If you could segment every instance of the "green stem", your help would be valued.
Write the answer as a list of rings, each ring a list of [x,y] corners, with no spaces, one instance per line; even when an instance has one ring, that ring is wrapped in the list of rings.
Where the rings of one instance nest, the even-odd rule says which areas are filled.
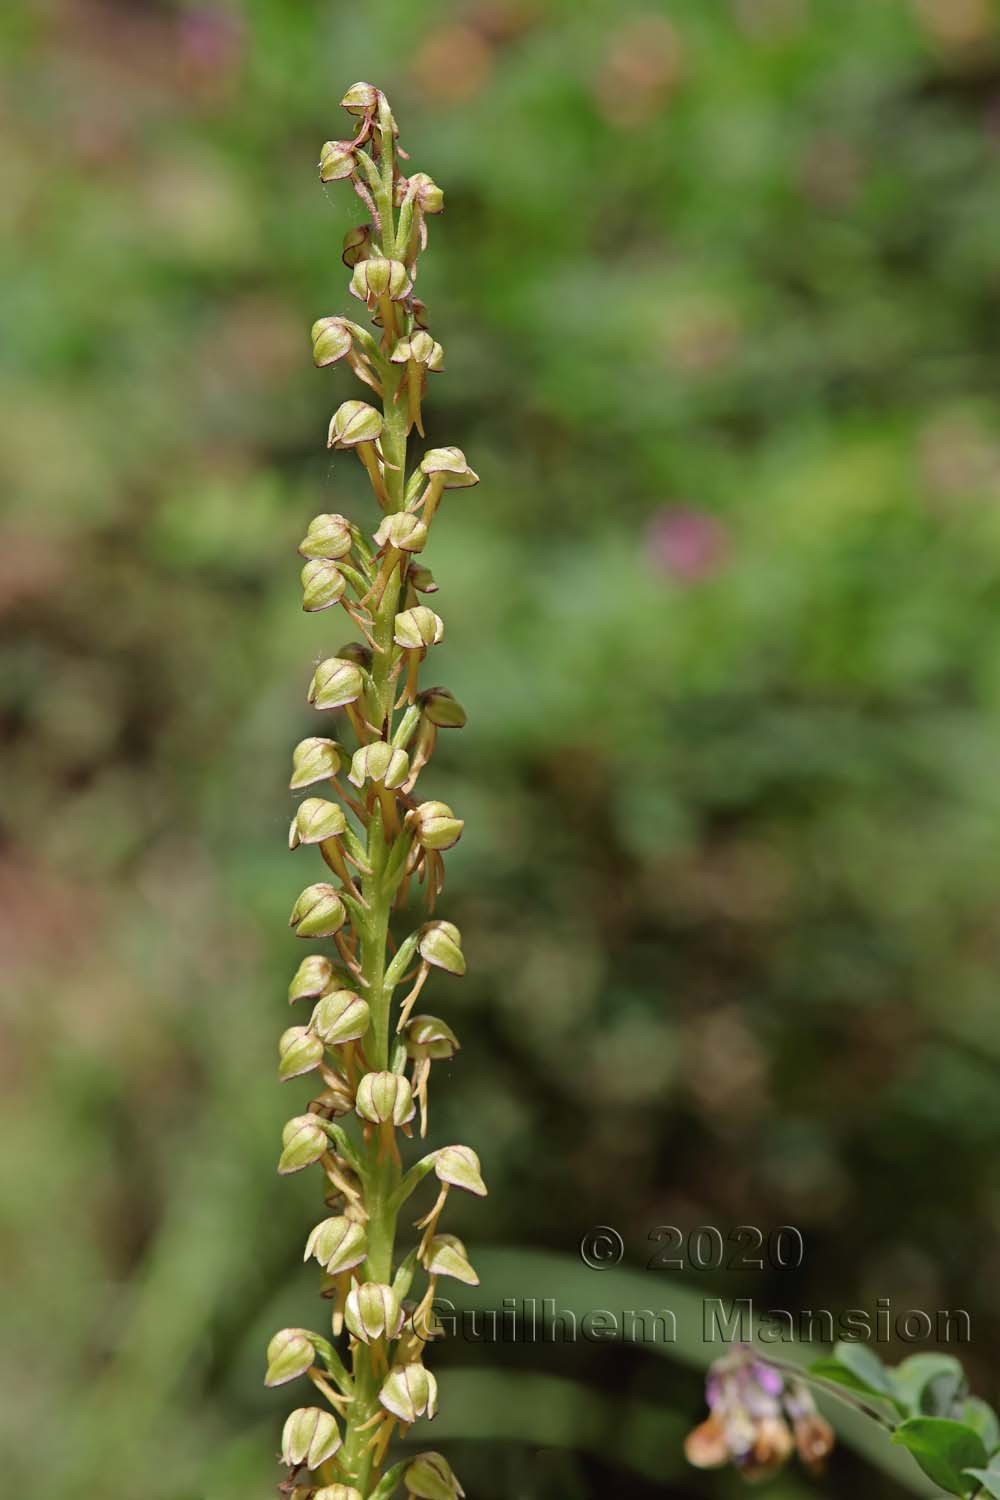
[[[368,1058],[373,1072],[389,1067],[391,985],[385,985],[390,916],[399,874],[387,869],[392,851],[377,804],[369,824],[366,860],[370,873],[362,878],[362,892],[368,908],[367,921],[360,931],[360,962],[367,985],[364,991],[372,1015]],[[392,1282],[400,1168],[389,1156],[379,1162],[376,1135],[367,1144],[362,1173],[367,1221],[368,1253],[364,1271],[367,1279],[384,1283]],[[369,1348],[357,1343],[354,1352],[354,1399],[349,1409],[339,1467],[364,1496],[378,1481],[379,1474],[368,1451],[373,1429],[361,1431],[377,1412],[380,1377]],[[374,611],[372,633],[375,645],[372,673],[374,720],[385,740],[392,739],[396,686],[391,676],[396,650],[392,637],[401,588],[400,569],[395,569]],[[396,398],[402,372],[380,359],[383,388],[383,425],[381,444],[390,512],[402,509],[405,483],[406,446],[406,409]],[[394,144],[391,130],[381,124],[381,190],[375,194],[381,223],[383,254],[392,258],[395,247],[393,195],[394,171]]]

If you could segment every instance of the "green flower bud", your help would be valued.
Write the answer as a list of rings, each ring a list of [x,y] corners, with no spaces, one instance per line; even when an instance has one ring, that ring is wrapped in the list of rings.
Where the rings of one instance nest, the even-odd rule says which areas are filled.
[[[267,1348],[267,1371],[264,1384],[272,1388],[286,1383],[305,1373],[315,1361],[315,1350],[310,1335],[306,1330],[298,1328],[286,1328],[274,1335]]]
[[[279,1081],[285,1081],[303,1075],[316,1069],[323,1060],[324,1050],[322,1041],[306,1027],[299,1026],[286,1029],[279,1041]]]
[[[322,1408],[310,1407],[295,1410],[288,1417],[283,1428],[281,1455],[282,1463],[294,1469],[304,1464],[310,1470],[316,1470],[339,1450],[341,1439],[334,1415]]]
[[[421,930],[417,949],[426,963],[458,976],[465,975],[466,965],[461,946],[461,935],[458,928],[452,922],[438,920],[424,924]]]
[[[407,817],[415,827],[417,840],[423,848],[440,851],[449,849],[457,843],[464,828],[464,821],[456,818],[449,804],[438,801],[428,801],[418,805]]]
[[[339,140],[326,142],[322,147],[319,168],[321,182],[326,183],[351,177],[356,167],[352,141]]]
[[[439,591],[439,586],[431,570],[424,565],[411,564],[407,573],[407,582],[416,591],[429,594]]]
[[[312,324],[311,335],[314,362],[317,367],[323,367],[331,365],[346,357],[352,351],[353,339],[345,319],[338,317],[323,317]]]
[[[393,640],[404,649],[418,650],[440,643],[444,635],[444,624],[440,617],[426,606],[419,605],[395,615]]]
[[[313,1165],[330,1148],[330,1142],[316,1115],[308,1114],[292,1118],[285,1124],[282,1134],[283,1149],[279,1159],[278,1170],[279,1175],[289,1175]]]
[[[300,938],[331,937],[338,933],[346,920],[346,910],[337,890],[332,884],[316,883],[306,888],[297,899],[291,913],[289,924]]]
[[[336,657],[343,660],[351,662],[359,666],[366,672],[370,672],[373,660],[372,648],[360,641],[353,640],[346,643],[337,650]]]
[[[373,227],[370,223],[350,228],[344,236],[343,245],[342,262],[349,269],[353,269],[359,262],[367,257],[370,251]]]
[[[409,771],[409,759],[405,751],[396,748],[384,741],[379,740],[359,748],[353,756],[348,778],[355,787],[362,788],[368,780],[382,785],[389,791],[399,787],[406,781]]]
[[[289,786],[292,791],[300,790],[319,781],[330,780],[338,774],[343,763],[343,749],[335,740],[319,737],[309,737],[300,742],[293,751],[293,773]]]
[[[438,1276],[449,1276],[473,1287],[479,1285],[479,1277],[470,1264],[464,1244],[458,1237],[448,1234],[438,1234],[431,1239],[424,1262],[428,1274]]]
[[[437,1383],[434,1376],[419,1362],[394,1367],[389,1373],[379,1393],[379,1400],[383,1407],[404,1424],[411,1425],[423,1414],[432,1419],[437,1410]]]
[[[328,839],[339,837],[345,832],[347,825],[345,814],[338,804],[316,797],[310,797],[303,801],[292,820],[289,835],[289,848],[294,849],[301,844],[308,845],[321,843]]]
[[[333,561],[322,558],[318,558],[306,562],[301,572],[301,581],[303,593],[303,611],[315,612],[329,608],[339,602],[346,589],[346,580]]]
[[[430,334],[423,330],[418,330],[409,337],[399,340],[395,345],[390,356],[391,362],[399,364],[416,363],[433,373],[444,369],[444,353],[442,345],[433,339]]]
[[[312,559],[340,559],[351,551],[353,540],[349,520],[337,513],[325,513],[312,518],[305,537],[299,545],[298,551],[302,556]]]
[[[448,689],[440,686],[433,686],[421,692],[416,700],[424,716],[437,728],[463,728],[467,720],[465,710]]]
[[[460,1048],[460,1044],[452,1028],[438,1017],[423,1014],[412,1017],[406,1028],[407,1051],[410,1058],[416,1059],[429,1058],[433,1060],[444,1060],[452,1058]]]
[[[354,663],[338,657],[324,660],[315,670],[307,694],[308,701],[319,710],[339,708],[356,702],[363,694],[365,685],[362,670]]]
[[[346,1325],[355,1338],[366,1344],[383,1338],[394,1339],[398,1337],[403,1322],[403,1309],[391,1286],[375,1282],[358,1283],[354,1282],[345,1303],[344,1318]]]
[[[423,550],[428,538],[428,527],[413,512],[401,511],[386,516],[375,533],[375,540],[380,547],[388,547],[409,553],[417,553]]]
[[[401,261],[379,257],[372,257],[358,262],[354,269],[349,288],[352,295],[364,302],[370,310],[374,310],[382,297],[394,302],[402,301],[412,289],[412,283],[406,267]]]
[[[334,978],[334,967],[331,961],[323,955],[310,955],[302,960],[289,987],[288,996],[290,1004],[302,998],[316,998],[325,992]]]
[[[313,1491],[311,1500],[364,1500],[364,1498],[355,1487],[338,1483]]]
[[[341,404],[332,417],[328,433],[328,448],[345,449],[363,443],[371,443],[377,440],[381,433],[383,424],[382,416],[375,408],[362,401],[350,400]],[[370,264],[364,261],[362,265]]]
[[[342,989],[323,996],[315,1007],[310,1023],[310,1029],[320,1038],[325,1045],[333,1047],[364,1038],[368,1031],[370,1023],[370,1010],[367,1002],[349,990]]]
[[[367,1256],[367,1237],[363,1226],[343,1215],[324,1219],[309,1234],[303,1259],[313,1256],[324,1270],[331,1276],[339,1275],[361,1264]]]
[[[338,1074],[330,1073],[327,1077],[327,1085],[323,1090],[311,1103],[311,1107],[325,1118],[329,1116],[343,1116],[351,1113],[354,1108],[354,1092],[348,1081]]]
[[[404,197],[409,196],[417,205],[424,214],[433,215],[441,213],[444,207],[444,197],[443,192],[427,173],[418,172],[413,174],[407,179],[399,179],[396,190],[397,200],[401,203]]]
[[[349,114],[362,116],[373,113],[379,107],[380,90],[365,82],[357,82],[351,86],[341,101],[341,105]]]
[[[437,482],[444,488],[468,487],[479,483],[479,475],[468,466],[464,453],[458,447],[445,447],[427,451],[419,466],[422,472],[429,477],[436,476]]]
[[[391,1123],[398,1127],[408,1123],[416,1113],[410,1084],[404,1075],[389,1071],[364,1074],[358,1085],[355,1106],[359,1117],[377,1125]]]
[[[487,1196],[487,1190],[482,1178],[479,1158],[471,1148],[459,1144],[443,1148],[435,1156],[434,1171],[440,1181],[449,1185],[461,1188],[478,1196]]]
[[[446,1459],[439,1452],[429,1451],[417,1456],[408,1466],[404,1475],[404,1485],[408,1495],[414,1500],[463,1500],[465,1493]]]

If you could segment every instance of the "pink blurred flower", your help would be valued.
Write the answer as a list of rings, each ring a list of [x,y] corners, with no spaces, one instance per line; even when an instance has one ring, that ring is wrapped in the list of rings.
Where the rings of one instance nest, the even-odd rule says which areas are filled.
[[[692,507],[675,505],[662,507],[652,516],[647,535],[647,555],[655,569],[683,583],[696,583],[716,575],[727,562],[730,552],[730,536],[727,528],[718,517]]]
[[[185,11],[178,22],[178,50],[182,65],[195,84],[227,84],[238,72],[245,56],[246,30],[243,18],[230,6],[206,4]]]

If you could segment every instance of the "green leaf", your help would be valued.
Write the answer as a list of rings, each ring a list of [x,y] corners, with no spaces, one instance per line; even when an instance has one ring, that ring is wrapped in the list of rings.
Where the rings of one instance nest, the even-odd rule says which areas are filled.
[[[961,1422],[933,1417],[915,1417],[903,1422],[893,1434],[893,1441],[908,1449],[924,1472],[947,1493],[962,1496],[972,1493],[977,1482],[964,1471],[985,1467],[988,1462],[988,1454],[982,1439],[975,1429]]]
[[[840,1341],[833,1346],[833,1357],[835,1361],[849,1370],[860,1380],[878,1392],[895,1397],[895,1391],[892,1375],[872,1349],[865,1344]]]
[[[907,1410],[896,1394],[892,1376],[878,1357],[865,1345],[840,1342],[835,1345],[833,1354],[813,1362],[809,1367],[810,1374],[840,1385],[859,1394],[889,1402],[905,1416]]]
[[[1000,1421],[990,1405],[977,1397],[969,1397],[960,1403],[958,1410],[953,1413],[955,1417],[979,1433],[989,1453],[993,1455],[1000,1444]]]
[[[954,1406],[965,1386],[965,1373],[959,1361],[953,1356],[935,1353],[919,1353],[904,1359],[893,1372],[896,1393],[912,1416],[924,1415],[944,1417],[956,1415]]]
[[[988,1496],[995,1497],[1000,1500],[1000,1469],[991,1468],[987,1470],[971,1468],[964,1472],[978,1483]]]

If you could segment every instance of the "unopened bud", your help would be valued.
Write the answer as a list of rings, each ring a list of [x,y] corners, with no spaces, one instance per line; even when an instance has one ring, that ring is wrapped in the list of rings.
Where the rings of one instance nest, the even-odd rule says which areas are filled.
[[[371,647],[360,641],[352,640],[341,646],[335,654],[337,658],[351,662],[360,667],[366,672],[370,672],[373,660],[373,653]]]
[[[350,177],[354,172],[356,165],[352,142],[343,140],[326,142],[322,148],[319,166],[321,182],[326,183]]]
[[[331,961],[323,955],[310,955],[302,960],[289,987],[288,996],[290,1003],[306,998],[317,998],[325,992],[333,979],[334,967]]]
[[[399,1334],[403,1319],[403,1309],[391,1286],[375,1282],[360,1283],[354,1282],[346,1300],[344,1311],[345,1323],[352,1334],[364,1344],[384,1338],[395,1339]]]
[[[440,686],[434,686],[424,690],[418,695],[417,702],[426,718],[437,728],[463,728],[467,720],[465,710],[448,689]]]
[[[338,657],[325,660],[316,668],[309,686],[307,697],[309,702],[321,710],[339,708],[357,701],[362,695],[365,685],[362,670],[354,663]]]
[[[341,1074],[329,1073],[327,1077],[327,1086],[311,1102],[310,1108],[323,1116],[343,1116],[351,1113],[354,1108],[354,1092],[348,1081]]]
[[[357,82],[351,86],[341,101],[341,105],[349,114],[362,116],[376,111],[379,105],[380,91],[373,86],[365,82]]]
[[[350,400],[341,404],[332,417],[328,433],[328,447],[344,449],[366,442],[374,442],[381,434],[383,423],[382,415],[372,406],[362,401]]]
[[[419,1455],[408,1465],[404,1475],[404,1483],[408,1496],[415,1500],[463,1500],[465,1493],[447,1460],[439,1452],[429,1451]]]
[[[417,515],[407,511],[399,511],[386,516],[375,533],[375,540],[380,547],[388,547],[409,553],[417,553],[423,550],[428,538],[428,527]]]
[[[418,592],[430,594],[438,591],[439,586],[431,570],[424,565],[411,564],[407,574],[407,583]]]
[[[487,1196],[487,1190],[481,1174],[481,1168],[478,1156],[471,1148],[460,1144],[443,1148],[436,1154],[434,1165],[435,1174],[441,1182],[466,1190],[478,1196]]]
[[[437,1383],[434,1376],[419,1361],[392,1368],[389,1373],[379,1393],[379,1400],[383,1407],[404,1424],[410,1425],[423,1415],[433,1418],[437,1409]]]
[[[317,1117],[311,1113],[293,1118],[287,1122],[282,1131],[283,1150],[279,1159],[278,1170],[279,1175],[289,1175],[313,1165],[329,1148],[330,1142]]]
[[[391,1124],[398,1127],[408,1123],[416,1113],[410,1082],[405,1076],[391,1071],[382,1071],[364,1075],[358,1084],[355,1107],[358,1116],[374,1124]]]
[[[293,772],[290,784],[290,791],[300,790],[317,782],[332,779],[338,774],[343,763],[342,747],[335,740],[319,737],[310,737],[300,742],[293,751]]]
[[[444,367],[444,353],[442,345],[433,339],[430,334],[423,330],[418,330],[409,337],[400,340],[395,344],[390,357],[392,363],[403,364],[412,362],[423,366],[432,373],[441,371]]]
[[[336,888],[329,883],[316,883],[306,888],[297,899],[291,913],[289,924],[300,938],[331,937],[338,933],[346,920],[346,910]]]
[[[320,1266],[332,1277],[352,1269],[363,1262],[367,1254],[367,1237],[363,1226],[345,1216],[335,1216],[322,1221],[314,1227],[308,1238],[303,1259],[314,1256]]]
[[[479,1277],[469,1261],[464,1243],[456,1236],[448,1234],[440,1234],[433,1237],[430,1242],[424,1264],[429,1275],[451,1277],[469,1285],[475,1286],[479,1285]]]
[[[366,258],[370,252],[373,226],[369,223],[350,228],[344,236],[343,245],[342,262],[347,268],[352,269],[362,260]]]
[[[335,991],[322,997],[314,1009],[309,1028],[320,1038],[325,1045],[333,1047],[364,1038],[368,1031],[370,1023],[370,1011],[368,1003],[348,989]]]
[[[402,301],[412,289],[412,283],[406,267],[401,261],[379,257],[373,257],[358,262],[354,269],[349,288],[351,293],[373,310],[377,307],[379,300],[386,297],[393,302]]]
[[[283,1033],[279,1041],[279,1080],[283,1082],[315,1070],[323,1060],[324,1048],[321,1039],[305,1027],[291,1027]]]
[[[396,614],[394,621],[393,638],[396,643],[405,649],[423,649],[441,642],[444,635],[444,624],[440,617],[426,606],[420,605]]]
[[[401,179],[397,187],[397,195],[401,202],[403,197],[408,196],[416,203],[424,214],[433,215],[441,213],[444,207],[444,197],[443,192],[428,174],[421,172],[412,174],[408,179]]]
[[[466,965],[461,945],[461,935],[456,925],[448,921],[436,920],[423,925],[418,942],[418,951],[426,963],[461,977],[466,971]]]
[[[430,450],[423,456],[419,467],[427,477],[436,476],[440,485],[446,488],[467,487],[479,483],[479,476],[467,463],[464,453],[458,447],[445,447]]]
[[[311,1407],[294,1410],[286,1420],[282,1435],[281,1459],[285,1465],[294,1468],[304,1465],[310,1470],[316,1470],[337,1452],[341,1445],[341,1438],[334,1416],[323,1408]]]
[[[456,817],[448,804],[438,801],[428,801],[418,805],[408,816],[414,825],[418,842],[425,849],[441,851],[449,849],[458,842],[464,827],[464,821]]]
[[[352,1486],[336,1483],[311,1492],[311,1500],[365,1500],[358,1490]]]
[[[444,1020],[430,1015],[423,1014],[412,1017],[406,1028],[407,1053],[413,1059],[429,1058],[435,1060],[451,1059],[460,1049],[460,1044],[452,1028]]]
[[[303,557],[313,559],[340,559],[350,552],[353,542],[349,521],[338,513],[325,513],[314,517],[310,523],[305,537],[297,549]]]
[[[307,612],[317,612],[331,607],[339,602],[346,589],[346,579],[334,562],[323,558],[308,560],[301,571],[301,580],[303,595],[302,609]]]
[[[348,778],[353,785],[360,789],[369,780],[391,790],[397,789],[405,782],[409,773],[409,758],[405,751],[393,747],[388,742],[379,740],[359,748],[353,756]]]
[[[264,1383],[270,1387],[282,1385],[305,1373],[314,1363],[315,1349],[307,1330],[296,1328],[286,1328],[274,1335],[267,1347],[267,1371]]]
[[[345,832],[347,825],[345,814],[339,804],[317,797],[311,797],[304,800],[297,810],[291,824],[289,835],[289,848],[294,849],[301,844],[309,845],[321,843],[328,839],[340,837]]]
[[[322,368],[333,364],[346,357],[352,351],[353,339],[345,319],[338,317],[324,317],[313,323],[311,331],[314,365]]]

